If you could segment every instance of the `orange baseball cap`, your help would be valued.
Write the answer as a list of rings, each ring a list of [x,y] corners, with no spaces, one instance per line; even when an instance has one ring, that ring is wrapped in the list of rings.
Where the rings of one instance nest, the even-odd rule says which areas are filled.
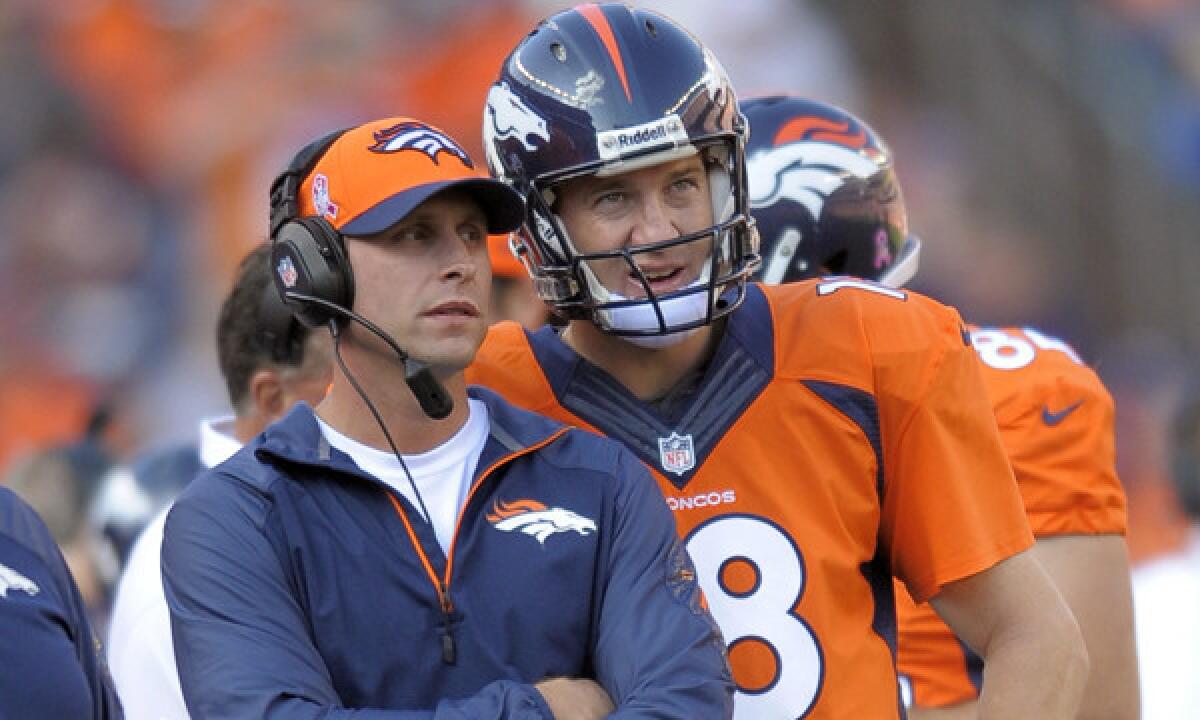
[[[506,233],[517,229],[524,220],[524,201],[516,191],[500,181],[478,175],[470,158],[458,143],[438,129],[411,118],[393,117],[363,124],[343,132],[327,149],[302,183],[298,193],[299,215],[323,217],[344,235],[355,236],[371,235],[387,229],[402,220],[420,204],[439,192],[456,189],[468,192],[485,212],[489,233]]]

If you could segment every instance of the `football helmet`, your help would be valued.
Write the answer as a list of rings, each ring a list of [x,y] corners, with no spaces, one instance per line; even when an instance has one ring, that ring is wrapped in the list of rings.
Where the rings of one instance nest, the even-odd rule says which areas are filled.
[[[725,72],[710,51],[684,29],[659,14],[614,3],[582,5],[547,18],[511,52],[488,96],[483,121],[485,151],[491,173],[515,187],[527,200],[527,222],[512,244],[541,297],[565,317],[589,319],[603,331],[646,345],[663,345],[734,310],[744,298],[745,284],[759,261],[748,210],[744,160],[745,121]],[[712,198],[713,224],[704,230],[666,241],[594,253],[580,252],[555,210],[555,184],[588,174],[610,176],[700,153],[704,162]],[[692,241],[712,245],[703,274],[687,287],[658,296],[638,266],[643,255]],[[624,259],[646,296],[627,299],[602,285],[589,263]]]
[[[854,275],[894,287],[904,286],[915,274],[919,259],[920,241],[909,233],[902,191],[894,170],[890,151],[876,131],[849,113],[831,105],[792,96],[774,96],[748,99],[742,106],[751,130],[746,152],[751,206],[762,244],[763,266],[756,278],[769,285],[826,275]]]

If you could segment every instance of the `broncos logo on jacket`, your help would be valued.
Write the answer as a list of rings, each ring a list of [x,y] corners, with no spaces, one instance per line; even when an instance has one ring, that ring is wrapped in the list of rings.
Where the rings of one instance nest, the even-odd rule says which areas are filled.
[[[534,537],[544,546],[546,539],[554,534],[573,531],[585,536],[596,531],[596,525],[594,521],[564,508],[547,506],[536,500],[523,499],[511,502],[497,501],[486,518],[498,529],[507,532],[520,532]]]
[[[23,591],[32,596],[38,594],[40,590],[36,583],[10,568],[0,564],[0,597],[7,597],[9,589]]]

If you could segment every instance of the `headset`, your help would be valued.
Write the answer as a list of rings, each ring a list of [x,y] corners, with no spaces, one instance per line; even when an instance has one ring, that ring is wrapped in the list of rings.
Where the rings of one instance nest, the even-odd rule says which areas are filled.
[[[273,181],[270,188],[270,236],[272,243],[271,263],[273,270],[289,258],[296,274],[296,280],[286,288],[278,272],[273,272],[280,296],[299,321],[311,328],[328,326],[331,321],[343,325],[349,317],[311,299],[320,299],[344,309],[352,308],[354,296],[354,280],[341,233],[321,216],[299,217],[298,191],[304,180],[328,150],[349,129],[342,129],[319,138],[298,151],[286,168]]]
[[[405,367],[405,380],[427,416],[433,419],[444,419],[453,409],[452,400],[425,363],[410,358],[390,335],[372,322],[351,310],[354,298],[354,280],[343,235],[324,218],[317,216],[299,216],[298,191],[304,180],[328,150],[350,128],[345,128],[328,134],[310,143],[297,152],[288,165],[273,181],[270,187],[270,219],[269,232],[272,244],[270,261],[277,295],[301,323],[310,328],[328,327],[336,341],[347,320],[356,322],[383,340],[397,355]],[[282,268],[295,274],[285,283]]]
[[[256,337],[260,346],[273,363],[292,367],[299,366],[303,360],[304,341],[307,336],[303,326],[295,317],[290,307],[285,304],[273,282],[269,282],[264,285],[257,311]]]

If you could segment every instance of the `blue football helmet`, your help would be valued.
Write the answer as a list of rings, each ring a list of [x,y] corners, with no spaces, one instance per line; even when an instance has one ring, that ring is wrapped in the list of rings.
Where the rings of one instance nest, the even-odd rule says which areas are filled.
[[[614,3],[580,6],[547,18],[512,51],[490,91],[483,119],[485,151],[491,173],[515,187],[527,200],[527,222],[512,243],[542,298],[566,318],[587,318],[604,331],[647,344],[697,328],[731,312],[744,299],[745,285],[758,262],[757,244],[748,213],[744,159],[745,122],[727,76],[710,51],[684,29],[659,14]],[[714,224],[705,230],[663,242],[598,253],[581,253],[554,210],[555,184],[588,174],[614,175],[700,153],[705,165],[711,190]],[[688,242],[711,244],[710,261],[699,280],[686,287],[658,297],[637,265],[641,255]],[[623,298],[601,284],[588,262],[622,258],[645,290],[645,298]]]
[[[880,136],[861,120],[835,106],[791,96],[773,96],[747,100],[742,106],[752,132],[746,149],[751,207],[761,239],[763,262],[756,279],[770,285],[826,275],[854,275],[894,287],[904,286],[918,270],[920,241],[909,233],[903,193],[894,171],[891,153]]]

